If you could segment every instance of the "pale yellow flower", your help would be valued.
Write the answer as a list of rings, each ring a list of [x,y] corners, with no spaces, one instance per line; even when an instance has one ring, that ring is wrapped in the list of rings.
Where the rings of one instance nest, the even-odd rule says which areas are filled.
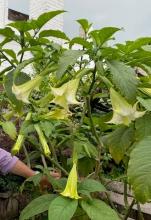
[[[53,110],[49,112],[48,113],[41,116],[41,118],[48,120],[52,119],[56,119],[60,120],[67,119],[69,114],[68,113],[65,109],[57,109]]]
[[[13,155],[17,154],[17,152],[18,154],[24,142],[24,135],[23,134],[19,134],[17,138],[16,142],[13,147],[11,152],[12,152]],[[25,120],[26,121],[30,120],[32,115],[32,114],[33,113],[29,112],[26,117]]]
[[[44,153],[45,156],[49,156],[51,153],[48,145],[45,137],[43,133],[43,132],[38,124],[35,124],[34,126],[37,133],[39,137],[40,142],[42,146]]]
[[[75,163],[73,163],[73,166],[68,177],[67,183],[65,188],[63,192],[60,194],[64,196],[64,197],[68,197],[74,199],[78,199],[82,198],[78,195],[77,188],[77,182],[78,178],[77,173],[77,164]]]
[[[76,105],[80,104],[76,99],[76,95],[79,83],[79,78],[75,78],[77,79],[71,80],[68,82],[64,84],[60,87],[59,88],[55,88],[51,87],[52,92],[55,97],[52,102],[63,107],[64,109],[68,110],[68,105],[73,104],[78,104]]]
[[[136,110],[137,104],[136,102],[133,106],[127,102],[128,101],[112,88],[110,90],[110,97],[113,110],[113,115],[112,119],[108,122],[106,123],[112,123],[117,125],[119,124],[123,124],[127,126],[133,121],[137,118],[142,117],[145,113],[145,111],[141,112],[140,112]]]
[[[32,79],[25,83],[20,85],[17,85],[13,84],[12,89],[12,91],[15,95],[18,100],[20,100],[25,103],[30,103],[28,99],[30,94],[32,91],[34,89],[38,87],[39,87],[40,84],[42,80],[42,76],[39,75],[37,76],[33,79]]]

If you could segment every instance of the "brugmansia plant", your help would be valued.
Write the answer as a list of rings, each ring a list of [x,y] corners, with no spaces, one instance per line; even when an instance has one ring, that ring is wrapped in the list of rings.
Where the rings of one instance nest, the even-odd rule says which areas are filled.
[[[91,24],[85,19],[76,20],[83,30],[83,35],[70,39],[65,33],[58,30],[42,30],[43,26],[49,21],[65,11],[52,11],[40,15],[36,20],[18,21],[8,24],[5,28],[0,29],[0,33],[3,37],[0,46],[0,61],[8,64],[0,71],[0,79],[4,89],[3,92],[7,98],[5,100],[6,111],[0,115],[0,125],[4,131],[15,143],[12,149],[12,155],[24,150],[28,163],[32,166],[32,159],[37,160],[37,165],[41,163],[45,174],[52,185],[52,189],[29,203],[21,213],[19,220],[26,220],[39,215],[45,219],[54,220],[83,220],[98,220],[102,219],[109,220],[127,219],[133,205],[151,201],[151,91],[151,82],[150,78],[151,70],[151,37],[140,38],[134,41],[128,41],[123,44],[115,44],[111,46],[110,41],[114,39],[115,33],[123,30],[115,27],[107,27],[91,31]],[[125,184],[124,190],[125,210],[119,214],[109,197],[105,184],[107,176],[111,179],[117,178]],[[58,169],[62,172],[62,178],[58,180],[52,178],[48,172],[51,167]],[[131,187],[134,199],[131,205],[127,201],[127,186]],[[7,49],[6,44],[16,41],[19,50]],[[76,152],[76,160],[73,153]]]

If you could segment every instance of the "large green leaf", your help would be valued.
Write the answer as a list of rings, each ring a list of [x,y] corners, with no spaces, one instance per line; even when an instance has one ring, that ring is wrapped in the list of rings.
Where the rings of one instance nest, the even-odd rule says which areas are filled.
[[[92,44],[84,39],[85,38],[80,37],[77,37],[73,38],[70,42],[70,46],[71,48],[74,44],[78,44],[84,47],[85,48],[90,49],[92,46]]]
[[[136,140],[140,140],[144,138],[144,137],[151,136],[151,114],[147,113],[149,114],[146,114],[142,117],[136,120],[135,126],[136,130],[136,135],[135,133],[136,139]]]
[[[88,20],[86,19],[80,19],[76,21],[81,25],[82,29],[86,32],[84,33],[88,32],[88,31],[90,28],[92,24],[89,24]]]
[[[143,139],[138,143],[135,144],[135,147],[131,153],[129,162],[127,176],[128,174],[129,183],[131,184],[135,197],[139,202],[144,203],[151,200],[151,136],[148,136]]]
[[[11,38],[14,34],[14,31],[10,28],[8,27],[4,27],[6,28],[0,29],[0,35],[4,35],[3,36]]]
[[[87,201],[82,201],[81,204],[83,209],[87,214],[91,220],[119,220],[119,218],[115,211],[111,208],[104,202],[100,200],[94,199],[94,200],[86,202]]]
[[[56,72],[58,78],[61,78],[65,72],[68,68],[69,66],[74,65],[79,57],[81,57],[84,53],[84,51],[76,50],[68,50],[66,51],[62,54],[62,55],[59,60],[58,67],[58,69],[57,74]]]
[[[131,144],[134,138],[134,129],[131,127],[121,126],[116,129],[116,130],[112,132],[104,138],[104,141],[107,146],[108,147],[111,154],[116,163],[119,163],[123,158],[128,148]]]
[[[44,212],[47,211],[51,202],[55,197],[55,195],[51,194],[45,194],[47,195],[43,195],[33,200],[25,207],[21,213],[19,220],[27,220],[32,217],[39,214]]]
[[[109,67],[110,67],[111,73],[113,77],[113,82],[120,91],[122,95],[126,97],[129,101],[134,101],[136,97],[136,93],[138,81],[135,75],[135,70],[121,62],[117,61],[110,61],[112,62],[108,63]]]
[[[8,121],[0,123],[5,133],[9,135],[11,139],[15,140],[15,139],[17,135],[17,133],[15,125],[10,121]]]
[[[4,52],[8,55],[15,60],[16,60],[16,53],[11,49],[3,49],[2,51]]]
[[[78,186],[78,192],[85,195],[89,195],[89,193],[94,192],[105,192],[106,190],[105,188],[100,182],[93,179],[85,179],[85,180],[81,182]]]
[[[52,220],[70,220],[74,214],[76,210],[78,205],[78,201],[76,200],[72,200],[68,198],[65,198],[61,196],[59,197],[58,197],[50,203],[48,214],[49,218],[47,219]]]
[[[127,47],[127,51],[128,53],[133,52],[133,51],[138,49],[145,45],[151,44],[151,37],[142,37],[144,38],[140,38],[130,43]]]
[[[69,41],[69,39],[64,32],[63,32],[59,30],[52,30],[48,29],[50,30],[45,30],[40,33],[39,36],[42,37],[54,37]]]
[[[119,28],[115,27],[106,27],[102,28],[100,31],[99,29],[99,33],[100,45],[102,45],[112,37],[116,32],[120,30]]]
[[[92,36],[92,37],[95,41],[98,46],[101,46],[106,42],[111,39],[111,38],[116,32],[120,30],[119,28],[113,27],[105,27],[99,30],[95,30],[91,32],[90,31],[90,36]]]
[[[16,29],[20,32],[25,32],[33,29],[33,27],[31,23],[29,22],[31,21],[14,21],[16,22],[9,23],[8,26],[10,26]]]
[[[37,26],[39,29],[43,27],[43,25],[44,25],[53,18],[58,15],[65,12],[66,11],[60,10],[56,10],[58,11],[52,11],[44,13],[38,17],[38,19],[36,21]]]
[[[151,111],[151,99],[144,99],[140,97],[137,98],[137,99],[147,111]]]

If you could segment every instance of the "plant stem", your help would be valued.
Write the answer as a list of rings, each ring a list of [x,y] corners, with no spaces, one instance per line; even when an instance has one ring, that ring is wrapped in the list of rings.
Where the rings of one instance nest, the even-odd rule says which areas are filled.
[[[98,144],[99,149],[102,150],[102,144],[98,135],[95,128],[92,117],[91,110],[90,100],[90,96],[89,95],[86,99],[87,104],[88,114],[91,126],[92,133],[94,136],[96,140],[96,141]]]
[[[20,32],[21,42],[21,49],[23,50],[23,49],[25,45],[24,32]],[[24,51],[23,51],[22,51],[20,59],[20,63],[22,63],[23,58],[24,54]]]
[[[125,179],[124,184],[124,201],[126,209],[129,207],[127,196],[127,183]]]
[[[30,158],[29,157],[28,152],[25,145],[23,143],[23,148],[26,158],[28,167],[31,168]]]
[[[53,143],[52,145],[50,141],[49,140],[49,145],[51,148],[53,156],[56,162],[58,163],[58,160],[55,149]]]
[[[126,211],[126,213],[123,219],[123,220],[127,220],[129,216],[134,204],[135,204],[135,199],[133,199],[131,204]]]
[[[96,73],[96,68],[95,66],[93,73],[92,77],[93,75],[92,82],[89,89],[88,94],[91,94],[91,92],[95,83]]]
[[[49,159],[51,163],[52,163],[59,169],[60,169],[67,177],[69,173],[56,161],[55,162],[54,158],[51,158],[50,156],[46,157]]]
[[[100,164],[101,156],[102,148],[103,144],[102,144],[100,139],[96,131],[95,125],[94,125],[92,116],[91,111],[90,101],[90,97],[88,96],[86,99],[87,104],[88,114],[91,126],[92,133],[94,136],[98,145],[98,151],[99,149],[98,154],[98,158],[96,162],[95,174],[95,178],[99,178],[98,177],[101,167],[101,162]]]
[[[6,60],[10,63],[12,67],[16,68],[16,67],[12,61],[11,63],[11,60],[4,54],[2,50],[0,50],[1,53]]]
[[[48,169],[46,168],[48,168],[45,158],[43,154],[41,154],[41,157],[44,168]]]
[[[140,204],[137,202],[138,215],[139,219],[140,220],[144,220],[144,217],[141,210]]]

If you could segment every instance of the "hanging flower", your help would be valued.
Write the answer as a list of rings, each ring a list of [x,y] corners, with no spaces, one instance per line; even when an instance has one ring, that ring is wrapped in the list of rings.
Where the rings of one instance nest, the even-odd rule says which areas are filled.
[[[61,120],[67,119],[69,114],[67,112],[65,109],[57,109],[53,110],[44,115],[43,115],[40,117],[46,120],[54,119]]]
[[[112,119],[108,122],[106,123],[112,123],[117,125],[119,124],[123,124],[127,126],[133,121],[137,118],[142,117],[145,113],[145,111],[141,112],[140,112],[136,110],[137,104],[136,102],[133,106],[126,101],[121,95],[112,88],[110,90],[110,95],[113,111],[113,115]]]
[[[55,88],[51,87],[52,92],[55,97],[52,102],[63,107],[64,109],[68,110],[68,105],[71,104],[79,104],[79,103],[76,99],[76,95],[79,83],[79,78],[73,80],[71,80],[68,82],[64,84],[60,87],[59,88]]]
[[[51,153],[48,145],[45,137],[43,133],[43,132],[38,124],[35,124],[34,126],[37,133],[39,137],[40,142],[43,148],[44,154],[45,156],[49,156]]]
[[[17,140],[13,147],[11,151],[13,155],[17,155],[15,154],[19,153],[20,150],[24,142],[24,135],[23,134],[19,134],[17,138]],[[26,121],[30,120],[32,115],[32,114],[33,113],[29,112],[26,117],[25,120]]]
[[[29,96],[33,89],[35,89],[37,86],[38,88],[42,80],[42,76],[39,75],[34,78],[35,79],[30,80],[27,82],[23,84],[16,86],[18,85],[13,84],[12,89],[12,91],[15,95],[18,100],[20,100],[25,103],[29,103],[29,99],[28,101]]]
[[[24,136],[25,135],[19,134],[17,138],[17,140],[11,151],[13,155],[17,155],[15,154],[19,153],[20,150],[24,141]]]
[[[63,192],[60,194],[64,196],[64,197],[68,197],[73,199],[77,199],[82,198],[78,195],[77,188],[77,182],[78,178],[77,173],[77,163],[73,163],[73,166],[68,177],[67,183],[65,188]]]

